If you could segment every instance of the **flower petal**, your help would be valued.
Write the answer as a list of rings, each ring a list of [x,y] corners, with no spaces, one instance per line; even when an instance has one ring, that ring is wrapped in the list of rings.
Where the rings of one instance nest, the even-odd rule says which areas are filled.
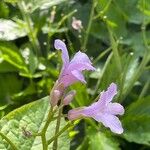
[[[71,72],[74,77],[76,77],[76,79],[84,83],[86,83],[86,82],[82,73],[76,70],[75,70],[71,71]]]
[[[71,61],[68,67],[68,70],[72,71],[73,70],[83,71],[84,70],[95,70],[95,68],[90,64],[92,64],[90,60],[86,54],[79,51],[79,52],[76,53],[74,57]]]
[[[76,53],[70,63],[80,63],[78,62],[85,63],[92,64],[89,58],[86,54],[81,52],[82,51],[80,51]]]
[[[121,104],[117,103],[109,103],[107,107],[107,108],[110,114],[111,113],[113,115],[123,115],[124,113],[124,108]]]
[[[65,43],[62,41],[58,39],[56,39],[54,43],[54,45],[55,49],[60,50],[62,50],[62,59],[64,64],[63,67],[64,69],[69,63],[69,57],[67,48]]]
[[[99,102],[105,102],[107,104],[112,101],[113,97],[117,94],[117,87],[115,83],[111,83],[107,90],[108,91],[101,92],[101,96],[100,97]]]
[[[113,115],[109,114],[98,113],[100,114],[97,114],[94,116],[93,117],[96,121],[101,122],[102,122],[105,127],[109,127],[112,132],[119,134],[123,133],[123,130],[122,125],[119,119],[117,119],[119,118]]]
[[[73,73],[69,73],[61,75],[61,77],[59,81],[61,84],[62,82],[65,88],[70,85],[79,80],[73,75],[71,74]]]
[[[68,67],[68,70],[72,71],[73,70],[83,71],[84,70],[95,70],[95,69],[91,64],[87,63],[80,62],[76,62],[74,63],[70,63]]]
[[[68,119],[71,120],[75,120],[80,118],[84,116],[83,109],[85,108],[77,108],[70,110],[68,113]]]

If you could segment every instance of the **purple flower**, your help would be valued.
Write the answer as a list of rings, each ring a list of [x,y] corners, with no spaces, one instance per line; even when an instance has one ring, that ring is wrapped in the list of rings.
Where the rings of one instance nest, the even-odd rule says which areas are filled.
[[[63,65],[58,81],[59,83],[63,83],[64,87],[66,87],[78,81],[85,83],[87,83],[86,82],[82,73],[83,70],[95,70],[95,69],[92,65],[91,61],[90,60],[86,54],[81,52],[80,51],[75,54],[74,58],[70,61],[69,62],[69,58],[68,51],[64,42],[58,39],[56,39],[54,44],[55,48],[59,50],[62,50],[62,55]]]
[[[102,123],[105,127],[109,127],[110,128],[112,132],[120,134],[123,133],[123,129],[120,121],[116,115],[123,115],[124,113],[124,109],[122,105],[118,103],[113,103],[111,102],[113,98],[117,93],[117,88],[116,84],[112,83],[111,83],[107,90],[108,91],[105,91],[101,92],[101,95],[98,101],[94,103],[88,107],[85,107],[73,109],[68,112],[68,116],[69,120],[74,120],[83,117],[91,117],[95,119],[97,121]]]

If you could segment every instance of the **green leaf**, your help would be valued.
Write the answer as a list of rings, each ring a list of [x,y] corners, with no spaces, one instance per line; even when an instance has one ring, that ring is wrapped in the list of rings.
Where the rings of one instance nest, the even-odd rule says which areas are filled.
[[[141,99],[133,103],[128,107],[124,116],[123,117],[122,124],[123,122],[124,132],[123,137],[130,142],[134,142],[136,143],[150,145],[150,97],[146,97],[146,98]]]
[[[1,103],[0,101],[0,106],[2,106],[6,104],[11,103],[11,96],[14,94],[18,93],[22,88],[22,80],[18,79],[16,75],[16,74],[11,73],[7,74],[8,73],[2,73],[4,74],[0,74],[0,99]]]
[[[31,13],[38,9],[44,10],[45,9],[49,9],[50,7],[58,5],[66,1],[69,1],[67,0],[23,0],[23,4],[24,2],[26,6],[26,10]],[[19,2],[21,0],[5,0],[6,2],[13,3]]]
[[[14,45],[9,43],[10,44],[3,42],[1,42],[0,45],[0,57],[3,61],[4,60],[10,64],[15,67],[20,71],[26,72],[27,74],[28,70],[25,63],[23,58],[18,51],[18,50]]]
[[[126,64],[124,68],[124,77],[125,75],[124,79],[123,94],[125,95],[129,94],[125,92],[131,92],[129,91],[128,91],[129,85],[130,87],[130,82],[132,81],[134,77],[136,72],[139,65],[139,60],[137,56],[131,55],[129,54],[128,56],[125,55],[124,59],[125,57],[126,61],[125,60],[122,62],[126,62]],[[134,86],[134,85],[135,84],[131,85]]]
[[[34,133],[40,132],[43,126],[47,116],[48,111],[50,107],[49,102],[49,97],[46,97],[34,102],[33,102],[13,111],[3,118],[0,122],[0,132],[2,133],[10,139],[12,143],[14,143],[16,147],[20,150],[35,150],[39,149],[40,150],[42,149],[41,138],[41,137],[37,136],[39,137],[32,136],[30,137],[26,136],[25,132],[27,132],[31,134]],[[61,150],[69,150],[69,139],[68,134],[69,133],[65,132],[59,137],[58,144],[58,149]],[[52,137],[55,130],[56,121],[52,121],[50,124],[46,135],[47,139],[49,139]],[[11,150],[10,146],[5,140],[0,137],[0,149],[7,150]],[[61,122],[61,127],[65,126],[65,122],[63,118]],[[51,148],[52,143],[50,146],[49,144],[49,149],[51,149]]]
[[[0,20],[0,40],[11,41],[9,40],[14,40],[18,38],[22,37],[26,35],[26,32],[24,28],[15,22],[11,20],[1,19]]]
[[[119,147],[119,143],[114,139],[110,136],[109,136],[102,132],[94,130],[93,128],[89,128],[87,132],[88,134],[89,142],[89,146],[88,150],[117,150],[121,149]]]
[[[9,9],[7,5],[3,2],[1,2],[0,5],[0,18],[7,18],[9,14]]]

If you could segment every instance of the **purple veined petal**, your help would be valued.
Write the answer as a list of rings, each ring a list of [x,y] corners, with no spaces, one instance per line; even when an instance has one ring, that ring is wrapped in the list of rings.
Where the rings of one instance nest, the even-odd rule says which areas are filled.
[[[84,83],[86,83],[86,82],[82,73],[76,70],[75,70],[71,71],[71,72],[74,77],[76,77],[76,79]]]
[[[90,60],[86,54],[79,51],[79,52],[76,53],[74,57],[71,61],[68,67],[68,70],[80,70],[78,71],[87,70],[95,70],[95,69],[92,65],[91,61]]]
[[[69,71],[65,71],[61,76],[60,81],[59,79],[60,84],[62,82],[64,86],[65,87],[66,87],[78,81],[80,81],[84,83],[86,83],[86,82],[83,75],[82,74],[82,73],[76,70],[74,70],[70,72]]]
[[[117,85],[115,83],[111,83],[106,92],[107,92],[108,97],[107,102],[108,102],[112,101],[113,97],[117,94]]]
[[[85,116],[89,117],[93,117],[93,116],[101,111],[102,111],[100,107],[99,106],[98,102],[94,102],[93,104],[89,106],[84,108],[83,113],[84,111]]]
[[[73,76],[71,72],[66,73],[62,74],[60,79],[59,81],[61,84],[62,82],[65,88],[74,83],[78,81],[78,80],[74,75]]]
[[[74,63],[70,63],[68,67],[68,70],[72,71],[73,70],[83,71],[84,70],[96,70],[91,64],[87,63],[80,62],[76,62]]]
[[[107,90],[107,91],[102,92],[100,97],[99,102],[102,101],[103,101],[107,104],[112,101],[113,97],[117,94],[117,87],[115,83],[111,83]]]
[[[117,103],[109,103],[107,106],[107,108],[108,112],[112,114],[113,115],[123,115],[124,113],[124,108],[121,104]]]
[[[68,112],[68,119],[71,120],[75,120],[80,118],[84,116],[85,116],[83,112],[84,107],[82,108],[77,108],[73,109]]]
[[[55,49],[60,50],[62,50],[62,54],[63,66],[63,70],[69,63],[69,57],[67,48],[65,43],[62,41],[58,39],[56,39],[54,43],[54,45]]]
[[[89,58],[86,54],[81,52],[82,51],[78,51],[74,56],[70,63],[80,63],[78,62],[85,63],[92,64]]]
[[[105,127],[109,127],[112,132],[119,134],[123,133],[123,130],[122,125],[118,117],[114,116],[115,115],[108,114],[98,113],[100,114],[95,114],[95,116],[93,118],[97,121],[102,123]]]

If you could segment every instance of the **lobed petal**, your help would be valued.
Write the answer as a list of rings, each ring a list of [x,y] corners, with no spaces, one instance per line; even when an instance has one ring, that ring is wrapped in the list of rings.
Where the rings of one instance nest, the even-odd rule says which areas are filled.
[[[62,50],[62,56],[63,64],[63,68],[65,68],[69,63],[69,57],[67,48],[65,43],[62,41],[58,39],[56,39],[54,43],[54,45],[55,49],[60,50]]]
[[[81,52],[82,51],[80,51],[76,53],[70,63],[80,63],[78,62],[85,63],[92,64],[89,58],[86,54]]]
[[[121,104],[117,103],[109,103],[107,107],[107,108],[110,114],[111,113],[113,115],[123,115],[124,113],[124,108]]]
[[[68,67],[68,70],[71,70],[69,71],[74,70],[82,71],[85,70],[95,70],[95,69],[91,64],[87,63],[80,62],[76,62],[74,63],[70,63]]]
[[[71,71],[72,75],[79,81],[84,82],[82,83],[86,83],[86,82],[82,73],[76,70],[72,70],[74,71]]]
[[[76,70],[80,71],[87,70],[95,70],[95,69],[92,65],[92,64],[90,60],[86,54],[79,51],[79,52],[76,53],[74,57],[71,61],[69,65],[68,70]]]
[[[96,121],[101,122],[102,122],[102,123],[105,127],[109,127],[112,132],[119,134],[123,133],[123,130],[122,125],[119,119],[117,119],[119,118],[115,116],[110,114],[101,114],[103,113],[99,114],[101,113],[97,114],[93,117]]]
[[[117,85],[115,83],[111,83],[107,90],[107,91],[102,92],[99,100],[99,103],[103,103],[107,104],[112,101],[113,97],[117,94]]]

